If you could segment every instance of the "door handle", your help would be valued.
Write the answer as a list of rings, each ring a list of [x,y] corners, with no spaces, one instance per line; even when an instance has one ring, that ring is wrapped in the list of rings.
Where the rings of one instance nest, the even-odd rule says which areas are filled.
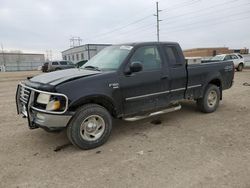
[[[164,80],[162,79],[167,79],[169,77],[166,75],[164,76],[162,76],[161,79]]]

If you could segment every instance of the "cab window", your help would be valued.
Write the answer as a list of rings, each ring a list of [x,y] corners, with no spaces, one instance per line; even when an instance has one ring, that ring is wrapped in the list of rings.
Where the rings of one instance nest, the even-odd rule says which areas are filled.
[[[58,62],[52,62],[52,65],[58,65]]]
[[[155,46],[144,46],[146,47],[141,47],[137,49],[133,55],[130,60],[130,63],[137,61],[141,62],[143,66],[143,71],[156,70],[161,68],[161,59],[158,50]]]
[[[168,60],[170,64],[171,65],[173,66],[182,65],[182,62],[179,54],[178,53],[177,49],[173,46],[165,46],[164,49],[167,56]]]

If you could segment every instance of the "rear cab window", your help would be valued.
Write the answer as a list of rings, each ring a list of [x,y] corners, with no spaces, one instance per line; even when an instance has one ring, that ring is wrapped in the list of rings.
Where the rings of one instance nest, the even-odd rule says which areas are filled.
[[[243,56],[242,55],[238,54],[238,55],[242,60]]]
[[[183,64],[181,58],[181,57],[178,52],[178,51],[175,46],[169,46],[165,45],[164,48],[165,53],[167,57],[167,59],[169,63],[169,65],[173,67],[178,66],[182,66]]]

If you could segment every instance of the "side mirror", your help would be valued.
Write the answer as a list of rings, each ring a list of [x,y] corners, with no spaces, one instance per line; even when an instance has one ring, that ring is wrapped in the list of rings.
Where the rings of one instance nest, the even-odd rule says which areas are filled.
[[[140,61],[136,61],[131,63],[129,69],[130,67],[130,72],[133,73],[134,72],[138,72],[142,71],[143,67],[142,63]]]

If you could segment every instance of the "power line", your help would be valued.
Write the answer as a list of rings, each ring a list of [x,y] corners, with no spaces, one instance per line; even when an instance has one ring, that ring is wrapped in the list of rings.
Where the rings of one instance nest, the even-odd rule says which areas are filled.
[[[222,6],[223,4],[223,6],[227,5],[231,3],[234,3],[241,0],[230,0],[232,1],[227,1],[225,5],[225,2],[216,4],[211,6],[209,6],[205,8],[194,11],[192,11],[185,13],[169,17],[165,17],[164,19],[169,19],[167,20],[172,19],[176,19],[176,18],[192,14],[196,14],[198,12],[203,12],[215,7]]]
[[[174,8],[175,10],[181,8],[186,7],[184,6],[189,6],[195,4],[199,2],[201,2],[201,0],[191,0],[190,2],[190,0],[185,2],[177,4],[176,4],[167,8],[163,8],[162,10],[168,10],[168,12],[171,11],[173,11]]]
[[[105,35],[107,35],[115,32],[118,31],[122,30],[129,26],[143,21],[149,18],[150,17],[152,17],[152,15],[148,15],[142,18],[129,23],[130,24],[127,24],[123,26],[117,28],[103,33],[101,33],[97,35],[93,36],[94,37],[96,38],[100,36],[103,37]]]
[[[230,22],[235,21],[241,21],[246,19],[250,19],[250,16],[245,17],[241,18],[231,20],[231,19],[223,21],[221,19],[220,22],[214,22],[209,24],[205,23],[206,24],[201,27],[209,26],[218,25],[218,24]],[[181,28],[174,30],[172,30],[167,33],[165,33],[166,34],[172,33],[175,32],[185,31],[194,29],[199,28],[202,26],[198,26],[198,25],[190,28]],[[163,37],[164,35],[164,34],[163,32]]]
[[[130,23],[120,27],[118,27],[112,30],[102,33],[92,36],[91,38],[101,38],[105,36],[113,33],[124,29],[131,25],[141,22],[153,16],[152,15],[151,13],[150,15],[148,15],[140,19],[134,21]],[[169,9],[172,8],[174,8],[178,6],[178,8],[181,8],[183,6],[186,6],[199,2],[201,0],[190,0],[192,1],[188,0],[190,1],[186,1],[185,0],[184,5],[183,4],[183,3],[176,4],[173,6],[169,7]],[[87,37],[82,40],[86,40],[90,38],[88,37]],[[179,5],[183,5],[181,6]]]
[[[220,14],[225,12],[225,10],[235,9],[235,7],[227,7],[229,8],[222,7],[221,9],[213,10],[204,14],[202,13],[197,15],[191,16],[193,17],[188,18],[190,21],[190,18],[197,18],[198,16],[213,15],[215,14],[213,13],[220,13],[218,14],[222,15]],[[250,5],[249,1],[248,3],[244,4],[237,5],[237,9],[238,8],[242,6]],[[171,20],[167,22],[168,24],[173,22],[177,22],[175,21],[176,20],[170,19]],[[187,17],[182,17],[178,16],[180,17],[174,17],[177,18],[181,19],[185,19],[187,20]],[[167,25],[163,25],[163,27],[165,26]],[[220,11],[221,10],[223,11]]]
[[[147,27],[136,28],[133,32],[133,35],[130,34],[132,33],[123,33],[118,36],[112,37],[112,39],[117,38],[123,38],[127,36],[133,36],[131,37],[138,36],[138,34],[141,35],[142,33],[142,32],[146,31],[150,29],[154,29],[152,26],[152,24],[148,25],[146,25]],[[134,31],[141,31],[139,33]],[[146,33],[143,33],[143,35],[144,34]]]
[[[111,34],[125,30],[124,31],[126,32],[119,34],[122,35],[130,35],[130,32],[140,30],[147,30],[151,28],[149,27],[153,27],[154,24],[143,25],[142,27],[137,27],[138,23],[141,23],[147,20],[153,16],[151,14],[136,20],[127,24],[116,28],[109,31],[98,34],[93,36],[93,38],[104,38],[102,37],[108,38],[114,38],[114,36],[111,36]],[[181,17],[187,15],[195,14],[202,11],[202,13],[208,10],[218,6],[223,5],[224,9],[222,10],[226,10],[224,6],[241,0],[231,0],[231,1],[220,3],[214,4],[216,5],[211,6],[195,11],[189,12],[175,16],[170,17],[166,17],[167,20],[170,20],[171,23],[173,20]],[[171,11],[174,9],[181,8],[183,7],[192,5],[197,3],[201,1],[199,0],[192,0],[190,1],[185,1],[185,2],[181,4],[181,3],[171,6],[169,8],[165,8],[161,10],[166,10]],[[156,18],[158,12],[157,24],[156,23],[157,31],[157,40],[160,40],[160,28],[159,21],[160,23],[159,14],[160,11],[158,7],[158,11],[156,9]],[[131,25],[136,25],[136,28],[130,29],[129,29]],[[174,29],[177,27],[170,27],[170,29]],[[89,39],[89,37],[86,37],[86,39]],[[166,27],[164,24],[163,27]],[[161,0],[158,1],[162,2]],[[169,22],[165,22],[168,23],[170,23]],[[206,14],[201,14],[204,15]]]
[[[179,26],[175,27],[171,27],[167,28],[168,30],[171,29],[169,30],[173,29],[177,29],[181,28],[180,29],[189,27],[193,25],[196,25],[201,23],[202,24],[206,23],[210,21],[215,22],[216,20],[215,21],[213,17],[212,19],[204,20],[200,21],[187,24],[177,27]],[[244,12],[242,12],[234,14],[230,14],[226,16],[228,17],[217,19],[218,20],[223,20],[228,18],[229,17],[240,15],[242,15],[250,12],[248,11]]]

